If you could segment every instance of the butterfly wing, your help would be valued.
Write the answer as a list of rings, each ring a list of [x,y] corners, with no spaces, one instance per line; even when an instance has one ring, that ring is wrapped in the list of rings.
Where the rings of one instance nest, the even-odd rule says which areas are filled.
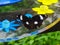
[[[38,25],[39,28],[42,24],[43,20],[45,20],[45,16],[39,15],[33,16],[32,18],[28,18],[28,17],[24,15],[20,15],[19,17],[23,23],[24,26],[29,29],[36,29]]]
[[[39,17],[41,16],[37,15],[33,17],[33,22],[36,29],[38,25],[39,28],[42,24],[43,20],[44,19]]]
[[[28,18],[27,16],[23,15],[21,15],[20,18],[23,24],[27,29],[30,29],[34,26],[31,27],[32,22],[32,18]]]
[[[44,15],[37,15],[33,17],[34,26],[37,27],[37,26],[40,27],[45,19],[48,17]]]

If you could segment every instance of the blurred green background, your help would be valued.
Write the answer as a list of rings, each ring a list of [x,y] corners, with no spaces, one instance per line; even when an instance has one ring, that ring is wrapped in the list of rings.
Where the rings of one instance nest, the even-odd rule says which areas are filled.
[[[43,34],[33,35],[29,37],[24,38],[20,40],[15,41],[5,42],[0,43],[0,45],[60,45],[60,31],[56,31],[56,32],[45,33]],[[38,5],[34,4],[33,5],[34,1],[32,0],[23,0],[23,2],[20,2],[12,5],[2,6],[0,8],[0,13],[3,12],[9,12],[23,9],[31,8]]]
[[[9,12],[19,10],[24,9],[31,8],[35,5],[33,0],[24,0],[21,2],[19,2],[12,5],[11,3],[11,5],[1,6],[0,7],[0,12]]]
[[[2,43],[4,42],[0,43],[0,45],[60,45],[60,32],[58,31],[54,32],[52,32],[43,34],[33,35],[29,37],[28,37],[15,41],[6,42]]]

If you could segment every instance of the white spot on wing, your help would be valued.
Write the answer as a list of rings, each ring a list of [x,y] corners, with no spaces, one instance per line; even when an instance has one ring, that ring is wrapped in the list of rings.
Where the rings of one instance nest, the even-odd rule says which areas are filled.
[[[27,25],[29,25],[29,22],[26,22]]]
[[[38,24],[37,20],[36,22],[35,20],[34,24]]]
[[[22,14],[20,17],[21,20],[23,20]]]
[[[40,14],[40,19],[43,20],[43,16],[41,15]]]

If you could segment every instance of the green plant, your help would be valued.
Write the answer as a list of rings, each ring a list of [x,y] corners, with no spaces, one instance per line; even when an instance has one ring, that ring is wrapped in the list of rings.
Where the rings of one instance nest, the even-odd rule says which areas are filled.
[[[24,0],[21,2],[19,2],[12,5],[0,6],[0,12],[7,12],[19,10],[29,8],[31,8],[34,4],[31,3],[35,3],[31,0]],[[31,6],[31,4],[32,4],[32,5]]]
[[[12,45],[60,45],[60,31],[56,31],[56,32],[45,33],[43,34],[33,35],[29,37],[24,38],[16,41],[12,41],[4,43],[0,43],[0,45],[5,45],[3,44]]]

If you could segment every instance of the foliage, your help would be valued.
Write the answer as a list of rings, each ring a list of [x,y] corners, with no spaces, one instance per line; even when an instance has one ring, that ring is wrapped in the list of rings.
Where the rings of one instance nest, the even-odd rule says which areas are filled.
[[[45,33],[43,34],[33,35],[29,37],[24,38],[16,41],[12,41],[3,43],[0,43],[0,45],[5,45],[3,44],[10,45],[60,45],[60,31],[56,31],[56,32]]]
[[[29,1],[30,0],[25,1],[27,0],[23,0],[22,2],[19,2],[12,5],[11,3],[11,5],[1,6],[0,7],[0,12],[9,12],[19,10],[27,8],[32,8],[30,7],[34,6],[34,2],[31,0]]]

